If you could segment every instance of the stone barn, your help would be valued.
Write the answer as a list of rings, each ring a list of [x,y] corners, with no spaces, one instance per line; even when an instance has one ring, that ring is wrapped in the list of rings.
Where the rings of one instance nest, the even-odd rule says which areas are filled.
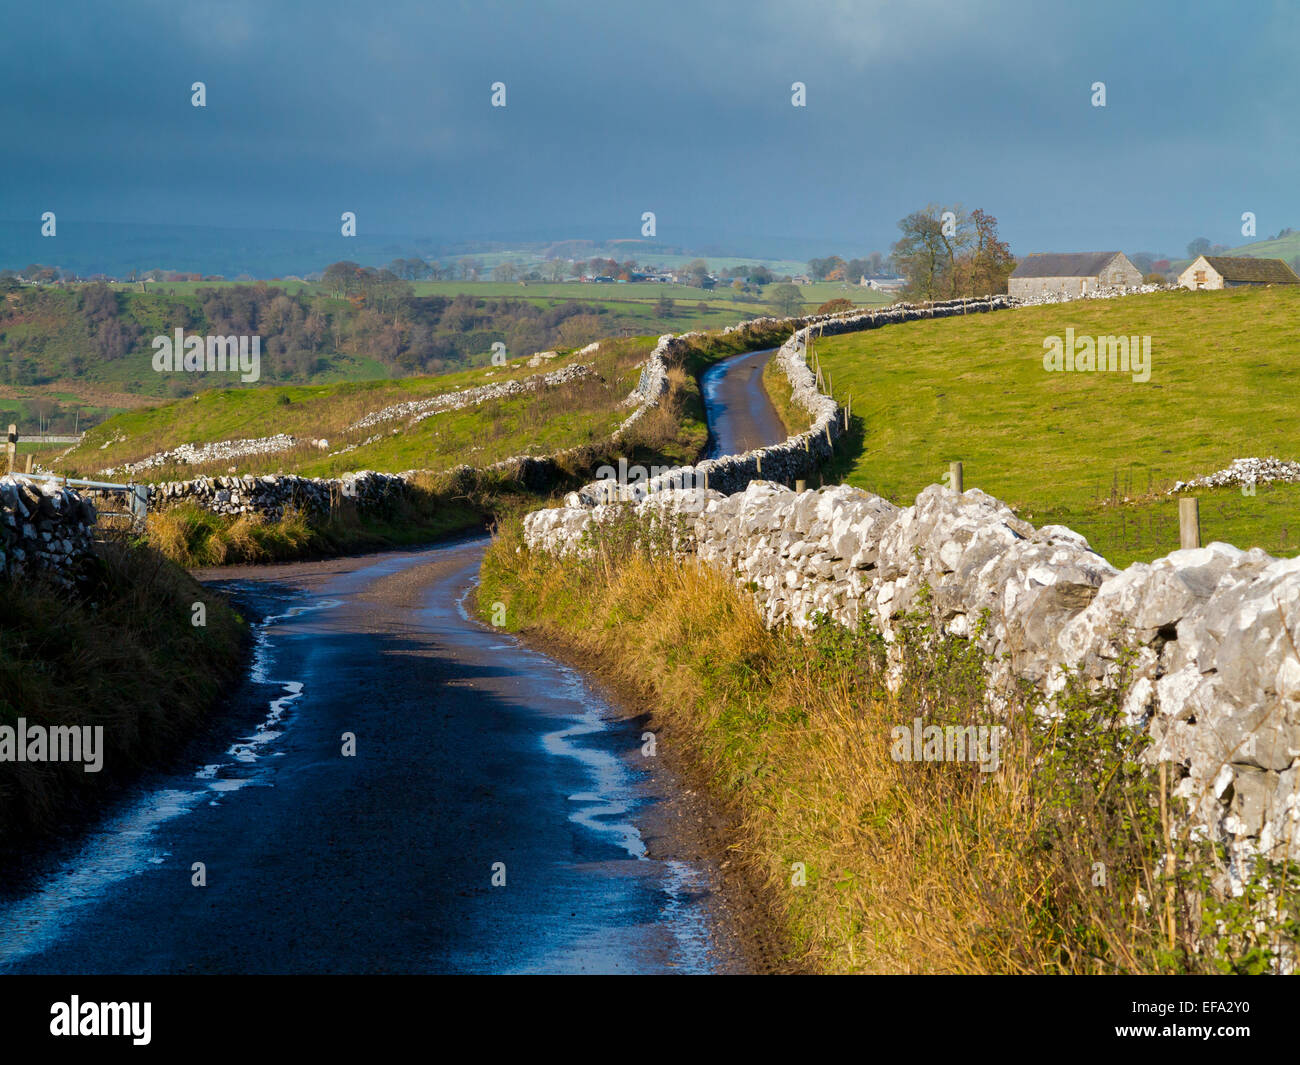
[[[1029,255],[1019,261],[1008,282],[1008,294],[1014,297],[1025,298],[1054,294],[1064,297],[1077,297],[1098,289],[1135,286],[1142,283],[1142,275],[1122,252],[1094,252],[1090,253],[1046,253]]]
[[[1180,286],[1193,290],[1208,289],[1214,290],[1245,285],[1300,284],[1300,278],[1285,261],[1275,258],[1227,257],[1201,255],[1178,278]]]

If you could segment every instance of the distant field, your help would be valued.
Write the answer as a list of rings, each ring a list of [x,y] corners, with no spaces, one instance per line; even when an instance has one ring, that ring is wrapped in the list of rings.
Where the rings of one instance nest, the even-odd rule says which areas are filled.
[[[631,303],[653,304],[664,296],[682,304],[682,313],[690,313],[697,303],[705,302],[727,316],[741,309],[751,318],[764,312],[771,285],[758,297],[739,299],[726,281],[711,290],[684,285],[649,282],[516,282],[455,280],[408,282],[415,296],[453,296],[464,294],[483,299],[513,298],[548,305],[558,301],[576,300],[613,306]],[[806,305],[810,310],[830,299],[845,298],[862,306],[879,306],[893,301],[891,296],[856,285],[845,285],[839,282],[818,282],[800,287]],[[140,283],[119,283],[112,286],[120,291],[159,293],[188,296],[202,289],[252,284],[248,282],[151,282],[142,290]],[[264,283],[292,294],[329,295],[319,283],[296,281],[270,281]]]
[[[862,450],[841,465],[844,480],[907,505],[924,486],[940,481],[951,459],[964,461],[965,483],[1001,498],[1034,524],[1063,523],[1084,534],[1095,548],[1118,565],[1157,557],[1177,548],[1177,502],[1161,493],[1174,482],[1219,469],[1246,455],[1300,459],[1300,423],[1295,414],[1300,381],[1300,292],[1279,289],[1164,293],[909,323],[819,342],[817,349],[839,401],[852,394],[855,436]],[[1290,556],[1300,550],[1300,486],[1284,486],[1245,497],[1236,489],[1202,493],[1202,541],[1220,540]],[[1077,335],[1150,335],[1153,371],[1145,384],[1119,373],[1054,373],[1043,370],[1044,339],[1072,326]]]
[[[189,427],[190,436],[180,436],[166,416],[129,418],[131,445],[155,445],[137,453],[115,443],[99,454],[75,457],[103,468],[192,441],[267,435],[280,425],[301,436],[312,426],[280,409],[266,413],[268,388],[296,403],[294,390],[373,383],[376,393],[402,391],[391,382],[409,379],[421,394],[459,386],[466,371],[487,367],[494,344],[503,343],[512,360],[547,349],[573,350],[600,338],[624,339],[700,331],[709,332],[772,313],[772,286],[760,294],[735,292],[729,285],[710,290],[654,283],[521,283],[445,281],[414,283],[411,298],[397,296],[366,306],[361,297],[335,298],[318,284],[209,282],[119,285],[115,303],[96,286],[42,287],[10,292],[0,304],[0,417],[14,422],[25,436],[43,422],[64,434],[95,425],[116,412],[172,401],[195,391],[227,391],[226,406],[240,416]],[[173,335],[178,327],[192,334],[257,332],[263,338],[259,383],[242,385],[237,372],[186,374],[154,371],[152,337]],[[829,300],[846,298],[863,307],[888,303],[890,297],[858,286],[822,282],[800,288],[803,312],[812,312]],[[315,426],[317,436],[337,435],[347,422],[327,419]],[[394,463],[401,457],[388,447],[375,461]],[[333,391],[331,396],[363,396],[362,392]],[[125,340],[112,344],[115,329]],[[278,285],[294,295],[280,297]],[[221,292],[200,298],[203,289]]]

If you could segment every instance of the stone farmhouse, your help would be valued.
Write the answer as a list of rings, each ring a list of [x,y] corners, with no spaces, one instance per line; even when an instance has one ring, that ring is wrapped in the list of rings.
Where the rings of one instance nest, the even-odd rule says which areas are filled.
[[[1013,297],[1028,298],[1054,293],[1064,297],[1079,296],[1098,289],[1135,286],[1142,284],[1142,275],[1122,252],[1111,252],[1031,254],[1020,260],[1008,280],[1008,294]]]
[[[1179,275],[1178,281],[1181,286],[1193,290],[1208,289],[1215,290],[1232,287],[1277,284],[1300,284],[1300,278],[1284,260],[1271,258],[1206,256],[1201,255]]]

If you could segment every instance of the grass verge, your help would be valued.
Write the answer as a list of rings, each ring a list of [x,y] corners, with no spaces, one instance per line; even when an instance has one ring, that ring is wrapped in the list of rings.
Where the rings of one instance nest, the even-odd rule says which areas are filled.
[[[221,690],[239,675],[245,623],[218,595],[206,590],[158,552],[143,546],[111,541],[101,545],[80,592],[72,593],[38,579],[12,581],[0,588],[0,725],[15,727],[20,716],[30,725],[103,726],[103,770],[88,774],[80,762],[0,762],[0,845],[49,832],[104,795],[108,788],[168,756],[193,735],[195,727],[215,703]],[[205,610],[204,625],[194,625],[197,603]]]
[[[765,363],[761,379],[763,387],[769,398],[788,435],[793,436],[803,432],[810,428],[812,420],[807,410],[793,400],[793,386],[774,356]]]

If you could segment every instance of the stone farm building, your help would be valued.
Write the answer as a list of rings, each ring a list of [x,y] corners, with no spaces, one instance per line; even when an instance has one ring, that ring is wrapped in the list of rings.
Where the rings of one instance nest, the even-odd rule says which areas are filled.
[[[1275,258],[1227,257],[1201,255],[1178,277],[1179,285],[1189,289],[1219,289],[1249,285],[1288,284],[1300,284],[1300,278],[1285,261]]]
[[[1020,260],[1008,280],[1008,294],[1014,297],[1034,297],[1052,293],[1064,296],[1079,296],[1100,288],[1137,286],[1142,283],[1142,275],[1122,252],[1113,252],[1031,254]]]

